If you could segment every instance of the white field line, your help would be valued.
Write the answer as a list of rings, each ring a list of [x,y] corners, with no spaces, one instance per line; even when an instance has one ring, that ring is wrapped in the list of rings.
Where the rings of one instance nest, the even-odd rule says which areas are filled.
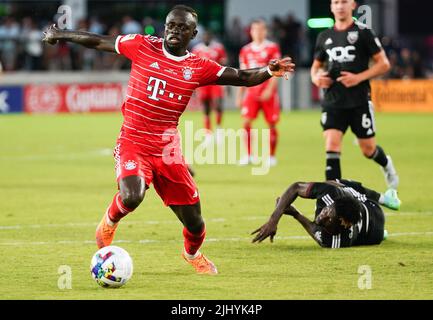
[[[388,211],[384,213],[386,217],[411,216],[418,216],[429,215],[433,215],[433,212],[429,211],[421,212],[404,212],[392,211]]]
[[[44,241],[28,242],[24,241],[6,242],[0,242],[0,246],[28,246],[51,245],[90,245],[95,246],[95,240],[86,240],[82,241],[76,240],[60,240],[58,241]],[[117,240],[113,241],[113,244],[120,244],[124,243],[131,244],[153,244],[176,243],[180,244],[183,243],[183,240],[163,240],[145,239],[140,240]],[[228,238],[208,238],[204,241],[207,243],[230,242],[250,242],[252,239],[252,237],[232,237]],[[429,231],[427,232],[414,232],[398,233],[390,234],[387,236],[393,238],[396,237],[421,236],[429,237],[433,235],[433,231]],[[276,240],[310,240],[312,239],[308,236],[303,235],[303,236],[298,235],[296,236],[275,237]]]
[[[82,223],[75,223],[53,224],[47,224],[9,225],[0,225],[0,231],[5,230],[35,229],[48,228],[69,228],[92,227],[96,227],[98,222],[84,222]],[[205,223],[222,223],[226,222],[247,221],[255,221],[260,220],[264,223],[268,220],[268,216],[252,216],[250,217],[242,217],[228,220],[224,218],[215,218],[205,219]],[[181,223],[177,220],[151,220],[147,221],[123,221],[122,225],[147,225],[170,224],[176,224]],[[384,214],[388,217],[409,216],[415,216],[432,215],[433,212],[393,212]]]
[[[4,226],[0,226],[0,231],[5,230],[33,229],[48,228],[63,228],[96,227],[98,223],[96,222],[87,222],[85,223],[76,223],[54,224],[40,224],[18,225]],[[181,223],[177,220],[162,220],[158,221],[154,220],[150,220],[148,221],[123,221],[121,225],[140,225],[147,224],[151,225],[166,224],[177,224]],[[253,217],[249,217],[233,219],[230,219],[230,221],[244,221],[263,220],[263,222],[266,222],[267,216]],[[212,219],[205,219],[205,223],[221,223],[229,221],[223,218],[214,218]]]

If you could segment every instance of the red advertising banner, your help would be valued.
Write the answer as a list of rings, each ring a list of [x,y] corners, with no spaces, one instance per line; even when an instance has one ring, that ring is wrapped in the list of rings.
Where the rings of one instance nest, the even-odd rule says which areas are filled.
[[[29,85],[24,87],[24,112],[31,113],[53,113],[60,112],[63,107],[64,109],[64,103],[63,94],[61,90],[59,85]]]
[[[24,89],[24,111],[28,113],[75,113],[98,112],[108,112],[119,111],[125,96],[125,86],[120,83],[103,83],[101,84],[67,84],[53,85],[49,84],[27,85]]]

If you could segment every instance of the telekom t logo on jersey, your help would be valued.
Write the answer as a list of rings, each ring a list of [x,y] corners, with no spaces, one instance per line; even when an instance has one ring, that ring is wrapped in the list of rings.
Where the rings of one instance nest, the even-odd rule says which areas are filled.
[[[163,96],[166,92],[166,88],[167,82],[164,80],[159,79],[154,77],[149,77],[148,85],[147,87],[147,91],[152,92],[152,94],[148,96],[148,98],[156,101],[159,101],[158,95]],[[173,99],[175,95],[173,92],[169,92],[168,97],[172,99]],[[182,99],[182,95],[178,95],[177,99],[180,100]]]

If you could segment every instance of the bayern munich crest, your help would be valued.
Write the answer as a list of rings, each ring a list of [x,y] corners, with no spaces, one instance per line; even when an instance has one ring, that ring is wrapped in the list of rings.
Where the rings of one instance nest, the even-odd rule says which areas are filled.
[[[136,162],[132,160],[127,160],[129,161],[126,161],[123,165],[126,170],[133,170],[137,167],[137,163]]]
[[[186,80],[191,80],[192,78],[193,72],[191,68],[187,67],[185,69],[184,67],[183,74],[183,78]]]

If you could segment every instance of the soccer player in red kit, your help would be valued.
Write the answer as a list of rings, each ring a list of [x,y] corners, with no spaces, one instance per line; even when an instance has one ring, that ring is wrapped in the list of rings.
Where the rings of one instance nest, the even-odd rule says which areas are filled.
[[[173,8],[166,17],[164,39],[136,34],[126,35],[116,37],[99,35],[81,31],[72,31],[60,30],[54,26],[47,29],[43,41],[54,44],[61,40],[83,45],[90,48],[121,54],[132,61],[131,73],[126,98],[122,106],[123,122],[114,152],[118,186],[119,191],[114,197],[96,230],[96,243],[99,248],[110,245],[113,240],[115,231],[121,219],[137,208],[144,198],[146,189],[152,183],[165,205],[171,208],[183,224],[184,248],[182,255],[184,259],[194,267],[197,273],[208,274],[216,274],[217,270],[214,264],[199,251],[205,237],[205,224],[201,215],[200,199],[196,185],[188,170],[181,152],[177,128],[180,116],[184,111],[193,92],[197,87],[211,84],[245,86],[257,85],[274,76],[280,77],[293,71],[294,66],[289,59],[277,60],[270,63],[267,68],[240,70],[222,66],[213,61],[197,57],[186,50],[190,42],[197,34],[197,15],[192,8],[180,5]]]
[[[211,120],[210,115],[213,108],[216,112],[217,139],[218,137],[218,129],[221,127],[223,110],[222,100],[224,93],[224,89],[222,86],[214,85],[209,85],[197,89],[198,96],[204,106],[205,120],[205,128],[209,133],[208,137],[211,137]],[[192,53],[202,58],[212,60],[222,65],[225,65],[227,61],[227,55],[224,46],[219,42],[213,39],[213,37],[210,31],[206,31],[202,37],[202,42],[198,44],[192,49]]]
[[[251,134],[252,123],[257,117],[259,110],[263,110],[266,121],[270,129],[270,150],[269,165],[275,166],[277,161],[275,156],[278,134],[276,125],[279,120],[280,110],[280,103],[277,88],[278,84],[277,79],[272,78],[260,85],[249,88],[239,88],[237,100],[237,104],[241,109],[241,114],[244,120],[243,126],[246,132],[246,140],[248,155],[240,160],[240,165],[246,165],[252,162],[253,156],[251,150],[252,143]],[[252,42],[242,48],[239,56],[241,69],[262,67],[268,65],[269,61],[281,58],[280,48],[277,44],[266,39],[267,33],[267,27],[265,21],[261,20],[256,20],[252,22],[250,32]]]

